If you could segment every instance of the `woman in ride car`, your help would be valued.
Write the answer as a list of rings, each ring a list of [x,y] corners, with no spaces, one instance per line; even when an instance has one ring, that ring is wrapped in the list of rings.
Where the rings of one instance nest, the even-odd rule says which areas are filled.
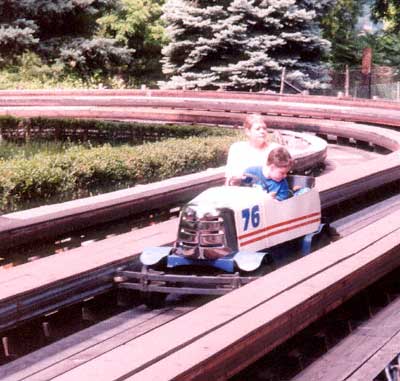
[[[254,166],[263,165],[270,151],[275,148],[280,146],[279,144],[268,141],[267,125],[263,118],[260,114],[250,114],[244,121],[243,127],[248,140],[236,142],[232,144],[229,150],[226,168],[226,172],[225,176],[227,185],[239,185],[244,171],[249,167]]]

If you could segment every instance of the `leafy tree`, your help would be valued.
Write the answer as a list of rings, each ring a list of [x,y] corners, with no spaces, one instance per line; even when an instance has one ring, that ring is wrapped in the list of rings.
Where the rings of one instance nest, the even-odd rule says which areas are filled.
[[[120,0],[116,7],[97,20],[100,27],[99,35],[114,39],[119,43],[135,51],[134,60],[129,68],[129,73],[143,82],[143,77],[154,77],[160,80],[161,74],[161,52],[162,46],[166,44],[166,36],[163,24],[161,20],[163,0]]]
[[[372,7],[372,15],[375,21],[385,21],[387,31],[396,33],[400,32],[400,2],[397,0],[373,0]]]
[[[344,63],[353,66],[360,66],[363,49],[366,47],[371,47],[373,52],[373,63],[380,65],[399,66],[400,62],[399,58],[400,46],[400,29],[395,30],[400,18],[400,2],[389,0],[338,0],[336,4],[322,20],[323,36],[332,43],[332,48],[329,60],[335,66],[341,67]],[[384,30],[377,30],[368,32],[364,30],[359,30],[358,22],[366,9],[371,9],[373,21],[378,22],[383,20],[385,24]]]
[[[368,34],[364,36],[361,36],[358,42],[358,48],[360,52],[366,47],[372,48],[373,54],[373,63],[376,65],[382,65],[396,67],[399,71],[400,67],[400,33],[388,32],[382,32],[380,33],[372,34]]]
[[[250,90],[260,90],[267,87],[276,88],[279,84],[280,76],[283,66],[288,69],[288,79],[307,88],[322,87],[325,79],[320,61],[322,54],[329,49],[329,43],[321,38],[317,20],[332,5],[332,0],[319,1],[307,0],[260,0],[202,1],[168,0],[165,9],[165,19],[167,23],[167,30],[171,41],[163,51],[164,57],[163,72],[169,76],[169,81],[160,84],[164,87],[179,88],[179,87],[212,89],[219,88]]]
[[[358,20],[361,15],[365,0],[337,0],[335,5],[326,14],[321,20],[321,26],[323,30],[323,36],[331,42],[332,46],[328,61],[335,66],[341,66],[345,64],[352,65],[359,64],[361,55],[360,48],[360,42],[357,28],[356,28]]]
[[[4,64],[8,62],[14,62],[16,57],[33,48],[38,45],[39,39],[34,36],[38,28],[36,24],[30,20],[20,19],[16,19],[7,24],[0,22],[0,64]],[[1,4],[0,5],[0,13],[2,11]]]

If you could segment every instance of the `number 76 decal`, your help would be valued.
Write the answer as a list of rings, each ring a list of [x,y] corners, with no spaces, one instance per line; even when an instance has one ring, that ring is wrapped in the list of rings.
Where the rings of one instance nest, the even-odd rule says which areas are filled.
[[[249,226],[250,222],[251,223],[251,227],[254,228],[258,227],[260,223],[260,214],[259,205],[256,205],[251,208],[252,209],[248,208],[242,210],[242,217],[244,221],[244,225],[243,229],[244,231],[248,230]]]

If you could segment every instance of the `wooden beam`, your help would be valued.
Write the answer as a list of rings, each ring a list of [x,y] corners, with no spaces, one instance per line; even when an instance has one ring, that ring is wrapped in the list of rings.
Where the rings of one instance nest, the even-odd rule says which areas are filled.
[[[311,277],[285,292],[222,326],[184,347],[175,351],[156,363],[126,379],[130,381],[185,380],[225,380],[237,373],[326,313],[400,264],[400,222],[396,226],[382,234],[380,239],[330,268]],[[316,255],[324,256],[323,252]],[[395,213],[399,219],[400,213]]]
[[[291,381],[307,381],[314,380],[335,381],[340,381],[373,380],[392,360],[399,353],[400,343],[400,298],[397,299],[377,313],[376,315],[356,328],[350,335],[346,337],[296,376]]]
[[[57,381],[75,379],[117,380],[132,376],[132,380],[207,379],[216,379],[232,375],[253,361],[344,300],[400,262],[398,251],[400,243],[400,212],[397,212],[325,248],[295,262],[206,305],[123,346],[101,356],[95,361],[88,362],[59,377]],[[109,366],[118,360],[118,367]]]

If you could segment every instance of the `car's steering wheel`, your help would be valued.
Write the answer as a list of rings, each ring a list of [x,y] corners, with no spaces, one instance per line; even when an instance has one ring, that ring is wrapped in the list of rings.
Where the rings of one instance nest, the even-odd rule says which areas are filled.
[[[241,178],[241,186],[246,186],[251,187],[259,181],[259,177],[255,175],[247,173],[244,173]]]

